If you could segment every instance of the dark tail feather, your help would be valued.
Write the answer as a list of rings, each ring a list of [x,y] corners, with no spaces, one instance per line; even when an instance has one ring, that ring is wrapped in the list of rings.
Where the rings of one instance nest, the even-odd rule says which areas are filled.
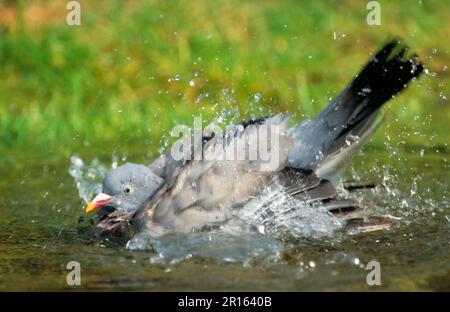
[[[289,157],[290,166],[298,168],[312,169],[329,154],[339,149],[341,144],[345,144],[345,137],[349,134],[361,136],[371,127],[375,120],[378,111],[383,104],[403,90],[411,80],[419,76],[423,70],[423,65],[418,62],[416,54],[405,58],[408,48],[398,40],[391,40],[377,53],[351,82],[313,121],[297,125],[294,130],[295,146]]]
[[[405,59],[405,55],[409,47],[402,44],[397,40],[392,40],[385,45],[367,64],[356,77],[334,101],[316,117],[320,120],[326,123],[331,131],[336,128],[332,141],[338,137],[344,135],[349,132],[355,127],[363,123],[386,102],[402,91],[412,79],[418,77],[423,70],[423,66],[417,60],[417,56],[415,55]]]

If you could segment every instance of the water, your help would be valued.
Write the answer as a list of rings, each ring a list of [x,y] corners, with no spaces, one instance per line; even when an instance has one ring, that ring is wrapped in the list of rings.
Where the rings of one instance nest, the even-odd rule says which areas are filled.
[[[234,236],[222,231],[189,235],[171,235],[158,240],[144,242],[152,245],[152,249],[139,249],[123,240],[100,239],[91,234],[91,218],[83,212],[84,200],[89,198],[95,190],[100,177],[116,159],[100,151],[90,151],[90,155],[80,152],[87,159],[101,159],[83,166],[77,181],[81,190],[89,190],[79,193],[76,183],[69,173],[70,155],[65,156],[55,153],[38,155],[24,152],[13,152],[2,156],[0,188],[0,290],[63,290],[80,289],[103,290],[111,289],[134,290],[450,290],[450,226],[448,149],[435,150],[420,146],[381,150],[366,150],[363,156],[358,156],[344,175],[345,179],[383,181],[385,188],[359,191],[358,196],[377,206],[379,211],[400,218],[390,230],[367,233],[350,233],[326,219],[325,215],[313,216],[306,210],[294,236],[287,239],[264,230],[250,234]],[[367,286],[365,265],[372,260],[380,261],[382,286]],[[67,263],[74,260],[81,264],[81,287],[66,286]],[[138,150],[129,158],[133,161],[143,161],[148,155]]]

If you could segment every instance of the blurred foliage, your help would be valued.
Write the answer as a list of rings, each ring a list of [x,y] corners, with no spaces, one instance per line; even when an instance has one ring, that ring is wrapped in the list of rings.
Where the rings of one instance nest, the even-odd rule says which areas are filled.
[[[429,146],[447,145],[450,116],[448,100],[450,12],[446,1],[381,1],[381,26],[368,26],[366,22],[366,1],[246,1],[230,0],[208,1],[80,1],[82,26],[66,26],[66,1],[53,1],[0,1],[0,151],[15,148],[69,153],[98,146],[111,151],[115,149],[133,149],[136,145],[154,151],[163,146],[169,131],[175,123],[193,124],[192,116],[202,114],[205,120],[213,117],[223,108],[238,108],[242,116],[283,111],[292,111],[296,120],[315,115],[348,83],[373,52],[392,36],[402,37],[426,63],[428,73],[386,107],[387,122],[371,144],[378,145],[387,137],[395,143]]]

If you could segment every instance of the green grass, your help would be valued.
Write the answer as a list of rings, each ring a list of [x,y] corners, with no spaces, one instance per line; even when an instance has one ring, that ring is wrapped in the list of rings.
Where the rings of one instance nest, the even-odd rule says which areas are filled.
[[[125,4],[121,1],[80,1],[82,8],[82,25],[70,27],[65,24],[65,1],[0,1],[0,12],[5,8],[14,13],[15,23],[0,19],[0,150],[18,149],[47,150],[69,153],[94,146],[103,146],[109,150],[126,146],[131,149],[139,142],[153,150],[162,146],[169,130],[177,123],[193,124],[192,115],[201,115],[208,120],[224,107],[237,107],[243,116],[282,111],[294,111],[296,120],[316,114],[338,93],[368,59],[369,53],[380,47],[390,36],[399,36],[412,46],[435,76],[427,75],[388,105],[385,111],[388,117],[384,131],[393,142],[427,146],[447,145],[450,108],[447,100],[449,71],[444,69],[450,62],[448,46],[450,29],[449,10],[444,1],[381,1],[382,26],[367,26],[365,1],[240,1],[234,0],[206,1],[135,1]],[[386,137],[380,130],[371,145],[381,144]],[[255,93],[263,95],[260,101],[255,100]],[[37,6],[41,13],[33,13]]]

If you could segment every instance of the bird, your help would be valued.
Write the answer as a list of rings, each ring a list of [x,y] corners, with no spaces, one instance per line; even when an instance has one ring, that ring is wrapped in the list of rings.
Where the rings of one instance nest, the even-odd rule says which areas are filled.
[[[269,170],[258,170],[263,164],[261,160],[218,160],[213,158],[178,160],[169,152],[160,156],[148,166],[128,163],[111,170],[103,180],[103,192],[97,195],[86,207],[87,212],[97,212],[96,230],[102,234],[122,235],[126,227],[135,235],[147,235],[157,237],[170,233],[186,233],[205,230],[228,223],[235,217],[235,213],[264,189],[272,188],[296,199],[303,201],[312,207],[321,206],[346,222],[348,226],[356,226],[366,230],[384,228],[389,222],[380,217],[366,218],[358,217],[368,208],[357,200],[341,194],[332,180],[351,160],[379,127],[383,120],[379,121],[380,109],[384,104],[404,90],[410,82],[420,76],[424,68],[417,55],[409,53],[409,48],[396,37],[386,43],[366,64],[354,78],[315,118],[304,120],[290,127],[290,115],[286,113],[252,118],[237,123],[227,133],[203,137],[200,153],[204,156],[214,156],[219,145],[225,150],[233,148],[228,141],[244,141],[252,145],[262,127],[276,126],[279,131],[279,146],[267,144],[279,161]]]

